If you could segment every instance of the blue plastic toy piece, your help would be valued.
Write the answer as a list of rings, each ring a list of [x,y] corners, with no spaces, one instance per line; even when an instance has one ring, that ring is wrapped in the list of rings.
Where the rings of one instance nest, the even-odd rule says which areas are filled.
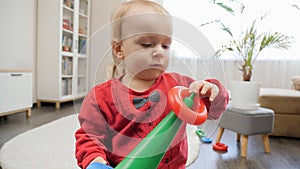
[[[92,162],[91,165],[90,163],[86,169],[113,169],[113,168],[107,165],[97,162]]]
[[[212,139],[207,137],[202,137],[201,140],[203,143],[212,143]]]

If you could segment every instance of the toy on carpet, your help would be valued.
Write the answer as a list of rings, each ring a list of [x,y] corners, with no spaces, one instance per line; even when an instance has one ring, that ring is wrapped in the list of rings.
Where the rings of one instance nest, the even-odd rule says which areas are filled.
[[[207,136],[205,132],[203,130],[199,129],[197,129],[196,132],[197,136],[200,138],[201,142],[206,143],[211,143],[212,141],[212,139],[207,137],[205,136]]]
[[[228,150],[228,146],[227,145],[223,143],[218,142],[214,144],[213,145],[213,150],[219,151],[223,151],[227,152]]]
[[[144,169],[156,169],[166,152],[179,129],[184,122],[194,125],[199,125],[205,122],[207,118],[207,111],[204,103],[202,99],[194,93],[190,93],[189,89],[185,87],[180,86],[176,86],[171,89],[168,94],[168,99],[172,110],[151,132],[134,148],[132,152],[119,163],[114,169],[137,169],[135,168]],[[191,109],[192,107],[198,112],[196,112]],[[194,99],[197,100],[196,101],[194,106]]]
[[[212,139],[207,137],[204,137],[200,139],[203,143],[210,143],[208,144],[212,143]]]

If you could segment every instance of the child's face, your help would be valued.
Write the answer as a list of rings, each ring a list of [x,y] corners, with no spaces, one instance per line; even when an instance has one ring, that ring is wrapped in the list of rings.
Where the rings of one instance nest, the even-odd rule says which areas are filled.
[[[122,29],[122,35],[124,40],[121,41],[122,51],[124,58],[124,63],[128,74],[132,75],[138,78],[145,80],[151,80],[155,79],[167,69],[169,62],[169,53],[170,47],[172,40],[171,36],[172,32],[172,27],[169,18],[160,14],[150,14],[149,13],[132,17],[123,22]]]

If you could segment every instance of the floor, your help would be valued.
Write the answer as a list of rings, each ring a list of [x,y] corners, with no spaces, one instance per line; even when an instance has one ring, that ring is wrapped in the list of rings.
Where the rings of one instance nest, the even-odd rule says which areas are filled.
[[[228,152],[217,152],[212,149],[212,144],[206,144],[199,141],[200,147],[200,152],[196,161],[186,169],[201,169],[199,168],[208,169],[300,169],[300,139],[294,138],[274,137],[270,137],[271,154],[265,154],[263,149],[262,140],[259,135],[249,137],[248,151],[247,158],[240,158],[240,144],[236,142],[236,136],[234,132],[227,130],[225,130],[221,141],[229,146]],[[0,148],[6,141],[23,132],[68,115],[78,113],[80,106],[81,100],[73,102],[63,103],[60,110],[55,110],[54,104],[43,104],[41,108],[36,108],[36,105],[32,110],[32,115],[30,118],[26,118],[24,113],[19,113],[7,116],[8,117],[0,117]],[[217,121],[210,121],[204,125],[199,127],[206,131],[208,135],[213,139],[216,139],[217,129]]]
[[[59,111],[55,110],[55,105],[53,104],[46,104],[44,102],[41,108],[37,108],[35,105],[33,108],[31,117],[27,118],[26,117],[25,112],[23,113],[18,113],[6,116],[4,116],[0,117],[0,148],[7,141],[17,135],[23,132],[42,125],[62,117],[72,114],[77,112],[73,110],[78,110],[78,107],[74,106],[75,105],[80,105],[76,103],[74,105],[72,101],[68,103],[63,103],[61,104],[61,108]]]

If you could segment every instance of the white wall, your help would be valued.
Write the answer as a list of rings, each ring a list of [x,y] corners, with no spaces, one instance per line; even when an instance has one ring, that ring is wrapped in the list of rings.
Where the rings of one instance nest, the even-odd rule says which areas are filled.
[[[110,47],[111,39],[111,34],[109,22],[110,22],[111,14],[116,7],[121,3],[126,0],[92,0],[91,7],[91,37],[89,42],[90,44],[90,58],[89,63],[90,61],[89,70],[89,83],[90,89],[97,84],[104,81],[105,79],[106,65],[112,62],[111,51],[110,53],[111,45]]]
[[[0,52],[1,50],[0,59],[0,69],[33,70],[33,89],[35,89],[35,76],[34,69],[35,71],[36,49],[36,0],[0,0],[0,18],[1,22],[0,33],[1,40],[0,41]],[[33,100],[35,100],[35,90],[33,90]]]
[[[0,35],[1,39],[0,44],[1,57],[0,68],[3,69],[33,69],[34,62],[35,48],[35,32],[36,17],[35,0],[11,0],[7,1],[2,0],[0,3],[0,12],[1,28]]]
[[[1,39],[0,44],[0,69],[24,69],[33,71],[33,102],[36,102],[36,62],[37,58],[36,51],[36,44],[37,6],[38,0],[0,0],[0,13],[1,27],[0,35]],[[104,78],[99,71],[105,71],[101,67],[112,60],[110,56],[106,57],[104,62],[102,62],[102,56],[99,56],[99,50],[110,48],[109,36],[103,37],[103,31],[97,35],[97,32],[105,25],[109,23],[111,14],[113,10],[117,5],[126,0],[91,0],[91,35],[93,35],[90,41],[91,45],[90,68],[90,82],[89,84],[90,88],[97,83],[104,81]],[[92,38],[97,37],[99,38]]]

